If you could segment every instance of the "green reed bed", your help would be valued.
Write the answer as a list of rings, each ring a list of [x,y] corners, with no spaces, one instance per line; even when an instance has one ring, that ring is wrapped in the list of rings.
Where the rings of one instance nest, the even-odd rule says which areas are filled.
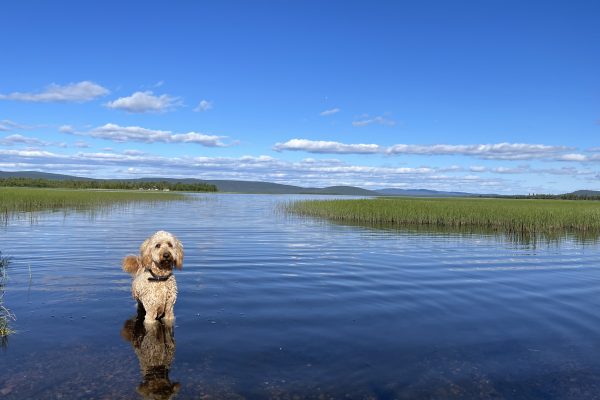
[[[89,211],[98,210],[107,210],[117,206],[127,205],[132,203],[149,202],[177,201],[187,199],[184,194],[168,192],[126,191],[92,190],[39,189],[35,188],[0,188],[0,218],[6,221],[11,217],[18,214],[45,211],[68,210]]]
[[[590,201],[550,200],[455,198],[432,199],[416,198],[379,198],[375,199],[345,200],[314,200],[293,202],[286,206],[288,211],[300,215],[323,218],[330,220],[365,225],[408,227],[420,226],[454,228],[462,230],[471,228],[504,233],[511,235],[526,235],[531,236],[542,235],[551,237],[564,233],[583,235],[600,233],[600,202]]]

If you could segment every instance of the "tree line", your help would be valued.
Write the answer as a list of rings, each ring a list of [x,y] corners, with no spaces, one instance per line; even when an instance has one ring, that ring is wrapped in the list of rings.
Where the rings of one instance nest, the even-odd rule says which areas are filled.
[[[214,192],[219,191],[215,185],[204,183],[192,183],[161,181],[138,181],[116,180],[53,180],[37,178],[8,177],[10,178],[0,178],[0,187],[24,187],[47,188],[89,189],[113,189],[136,190],[164,190],[177,191],[200,192]]]
[[[590,194],[584,194],[568,193],[566,194],[561,194],[557,195],[549,194],[531,194],[527,195],[505,196],[500,196],[503,197],[518,199],[547,199],[570,200],[600,200],[600,195]]]

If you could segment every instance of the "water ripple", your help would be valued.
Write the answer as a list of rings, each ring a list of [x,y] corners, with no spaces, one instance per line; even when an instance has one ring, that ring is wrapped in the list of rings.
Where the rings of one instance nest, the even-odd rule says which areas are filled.
[[[35,374],[37,364],[55,356],[56,348],[66,350],[64,364],[102,358],[110,366],[133,355],[119,337],[119,330],[135,309],[129,293],[130,278],[119,269],[122,256],[137,251],[142,240],[158,228],[174,232],[184,243],[186,255],[184,269],[176,273],[179,286],[176,333],[177,351],[172,373],[181,381],[183,398],[212,393],[214,397],[242,396],[256,399],[281,395],[304,397],[401,398],[559,398],[575,386],[595,392],[600,362],[590,355],[600,348],[599,247],[567,240],[559,244],[527,246],[484,235],[457,235],[381,230],[332,224],[282,214],[278,207],[292,196],[214,195],[200,196],[200,201],[162,204],[146,209],[137,205],[92,218],[78,214],[47,213],[34,221],[11,221],[2,229],[2,252],[13,257],[4,303],[19,317],[15,324],[20,333],[11,338],[0,362],[0,371],[11,365],[12,374],[0,376],[0,390],[10,387],[15,398],[38,397],[56,372],[39,376],[40,384],[16,385],[19,374]],[[83,386],[114,371],[101,365],[75,374]],[[113,387],[115,397],[127,397],[138,378],[135,363],[129,381]],[[65,382],[55,381],[56,390],[69,393]],[[54,369],[61,370],[61,362],[53,361]]]

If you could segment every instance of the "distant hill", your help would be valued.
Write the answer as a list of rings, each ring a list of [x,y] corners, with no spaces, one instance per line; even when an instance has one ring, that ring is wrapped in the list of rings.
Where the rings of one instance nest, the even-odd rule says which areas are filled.
[[[309,189],[297,186],[273,183],[268,182],[254,181],[221,180],[220,180],[207,180],[206,182],[216,185],[220,192],[243,193],[268,194],[297,194]]]
[[[421,189],[409,189],[389,188],[377,190],[371,190],[350,186],[334,186],[322,188],[306,187],[258,181],[220,180],[203,180],[192,178],[179,179],[175,178],[153,177],[145,177],[134,179],[112,179],[108,181],[151,182],[165,181],[171,183],[179,182],[188,184],[201,183],[216,185],[220,192],[235,193],[266,194],[316,194],[339,195],[368,196],[403,196],[426,197],[470,197],[477,196],[492,197],[497,195],[484,195],[462,192],[449,192]],[[55,180],[96,180],[91,178],[34,171],[26,171],[6,172],[0,171],[0,178],[16,177]],[[579,191],[583,193],[592,191]]]
[[[572,192],[561,194],[541,194],[515,195],[509,195],[499,196],[505,198],[530,199],[546,199],[569,200],[579,200],[600,201],[600,191],[586,190],[580,190]]]
[[[260,194],[319,194],[342,195],[371,196],[379,196],[376,192],[360,188],[347,186],[337,186],[322,188],[307,188],[298,186],[256,181],[216,180],[203,180],[192,178],[187,178],[181,179],[175,178],[153,177],[146,177],[135,179],[102,179],[109,181],[146,182],[157,182],[164,181],[170,183],[174,183],[179,182],[189,184],[198,183],[215,184],[220,192]],[[92,178],[57,174],[34,171],[20,171],[12,172],[0,171],[0,178],[8,178],[12,177],[55,180],[97,180]]]
[[[368,196],[379,196],[377,192],[356,187],[346,186],[335,186],[323,188],[307,188],[298,186],[257,181],[221,180],[200,180],[192,178],[183,179],[165,178],[141,178],[140,181],[174,181],[186,183],[199,182],[216,185],[220,192],[233,193],[268,194],[318,194],[341,195]]]
[[[379,196],[378,192],[370,190],[349,186],[333,186],[320,189],[310,189],[315,190],[317,194],[332,194],[347,195],[370,196]]]
[[[580,190],[565,194],[570,195],[578,197],[600,197],[600,191],[586,190]]]
[[[427,197],[465,197],[482,196],[480,195],[471,193],[463,192],[451,192],[439,191],[424,189],[409,189],[390,188],[386,189],[382,189],[375,191],[381,195],[390,196],[404,196]]]

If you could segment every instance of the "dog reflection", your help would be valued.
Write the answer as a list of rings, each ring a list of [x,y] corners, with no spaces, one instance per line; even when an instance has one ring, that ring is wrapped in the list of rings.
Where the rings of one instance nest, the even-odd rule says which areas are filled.
[[[121,336],[131,343],[138,358],[142,377],[142,381],[136,390],[142,395],[144,399],[162,400],[174,398],[180,387],[179,382],[172,383],[169,377],[169,372],[175,353],[175,343],[172,325],[158,321],[153,324],[144,324],[144,317],[137,316],[126,321],[121,331]]]

